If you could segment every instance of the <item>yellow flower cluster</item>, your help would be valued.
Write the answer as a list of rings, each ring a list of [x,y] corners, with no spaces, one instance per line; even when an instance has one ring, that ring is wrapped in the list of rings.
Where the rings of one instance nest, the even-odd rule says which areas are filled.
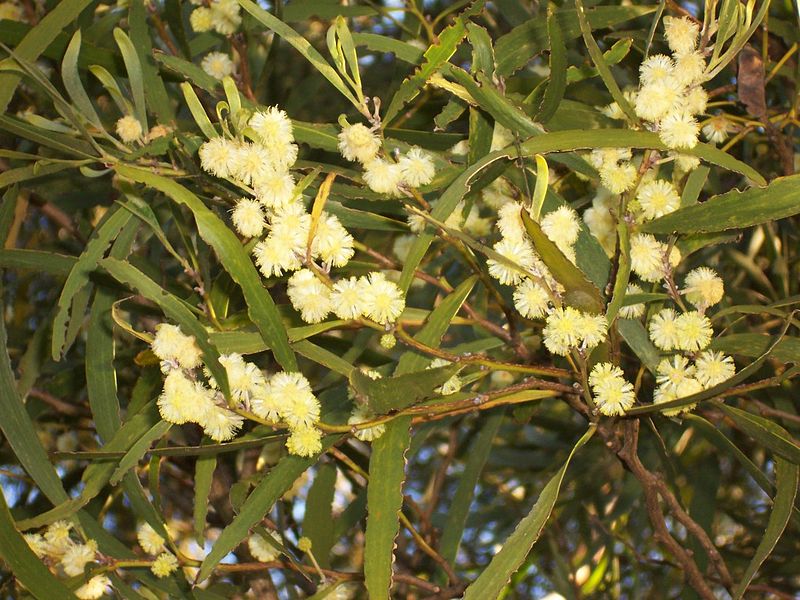
[[[190,18],[190,24],[195,32],[205,32],[213,30],[222,35],[231,35],[238,29],[241,24],[240,6],[236,0],[212,0],[208,6],[200,6],[192,11]],[[198,0],[192,0],[193,4],[203,4]]]
[[[346,160],[360,162],[364,169],[364,181],[371,190],[377,193],[393,197],[400,196],[404,187],[415,188],[426,185],[431,182],[435,174],[435,167],[432,157],[415,146],[396,161],[380,156],[381,142],[376,132],[362,124],[349,125],[345,122],[338,137],[338,149]]]
[[[72,524],[66,521],[61,520],[53,523],[46,528],[43,533],[28,533],[23,536],[31,550],[57,573],[69,577],[83,576],[87,565],[96,560],[98,546],[95,540],[89,539],[84,543],[75,541],[71,536]],[[81,600],[95,600],[104,594],[112,582],[104,575],[98,575],[90,578],[73,593]]]

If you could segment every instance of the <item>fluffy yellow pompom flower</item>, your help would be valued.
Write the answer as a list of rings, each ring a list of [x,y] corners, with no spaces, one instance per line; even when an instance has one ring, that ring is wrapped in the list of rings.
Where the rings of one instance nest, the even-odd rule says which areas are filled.
[[[343,157],[349,161],[357,161],[365,164],[375,159],[380,148],[380,140],[376,133],[362,124],[344,126],[338,136],[338,148]]]
[[[571,248],[577,240],[580,230],[579,218],[576,212],[569,205],[563,205],[556,209],[546,214],[541,221],[541,228],[548,238],[556,244],[563,251],[567,248]]]
[[[216,137],[204,143],[200,148],[199,153],[202,169],[218,177],[225,178],[230,175],[235,163],[237,149],[237,145],[233,142],[222,137]]]
[[[581,332],[582,346],[589,349],[594,348],[607,339],[608,328],[608,323],[604,315],[600,314],[595,314],[583,313],[581,319]]]
[[[213,27],[213,15],[211,10],[206,7],[199,7],[192,11],[190,15],[190,24],[193,31],[200,33],[210,31]]]
[[[504,239],[514,242],[521,242],[525,240],[527,236],[522,220],[521,213],[522,206],[515,201],[504,204],[498,210],[498,216],[496,224]]]
[[[664,260],[669,246],[660,242],[653,236],[649,234],[638,234],[631,239],[631,269],[644,281],[653,282],[660,281],[666,274]],[[677,248],[673,246],[669,255],[669,265],[673,268],[679,264],[681,256]]]
[[[320,413],[320,405],[311,388],[309,381],[300,372],[280,372],[273,375],[269,380],[270,393],[280,399],[281,405],[280,410],[281,416],[291,427],[310,426],[319,421]]]
[[[207,74],[216,79],[221,80],[225,77],[233,74],[234,68],[233,62],[229,56],[222,52],[210,52],[201,60],[201,67]]]
[[[369,427],[357,430],[354,434],[359,440],[369,442],[379,438],[385,433],[385,424],[378,424]],[[348,419],[348,425],[357,425],[372,420],[374,416],[366,407],[357,407]]]
[[[645,306],[642,302],[637,304],[627,305],[620,308],[619,314],[622,319],[638,319],[645,313]],[[625,294],[626,296],[644,293],[643,292],[642,288],[634,283],[632,283],[627,286]]]
[[[259,202],[255,200],[246,198],[242,198],[237,203],[231,214],[232,223],[238,232],[243,236],[248,238],[260,236],[263,232],[265,225],[265,219],[263,211]]]
[[[28,546],[38,558],[44,558],[48,553],[48,546],[43,536],[37,533],[25,533],[23,536]]]
[[[640,81],[642,86],[646,86],[663,81],[674,74],[675,66],[673,60],[668,56],[660,54],[650,56],[641,63],[640,68]]]
[[[160,578],[167,577],[178,569],[178,560],[174,555],[168,552],[164,552],[157,557],[153,562],[151,566],[151,572],[156,576]]]
[[[140,546],[147,554],[156,555],[160,553],[164,548],[165,541],[162,536],[155,531],[149,524],[145,522],[137,529],[137,538]]]
[[[327,265],[335,267],[345,267],[355,253],[353,237],[342,225],[338,218],[334,215],[323,213],[319,221],[314,239],[312,243],[312,253],[320,258]]]
[[[303,320],[308,323],[318,323],[325,319],[332,310],[332,306],[329,288],[309,269],[302,269],[290,277],[287,286],[287,294],[294,308],[299,311]]]
[[[656,381],[663,389],[676,389],[685,379],[693,377],[695,371],[694,366],[690,365],[688,359],[680,355],[675,355],[670,358],[665,358],[660,361],[656,370]]]
[[[183,334],[180,327],[166,323],[162,323],[156,326],[156,334],[152,343],[151,348],[154,354],[163,361],[170,364],[161,367],[173,368],[178,365],[186,369],[193,369],[199,367],[202,361],[201,351],[194,337]]]
[[[303,457],[311,457],[317,454],[322,450],[321,439],[321,431],[313,426],[302,426],[290,429],[290,435],[286,442],[286,448],[292,454]]]
[[[243,424],[243,418],[237,413],[214,404],[208,410],[203,412],[196,421],[203,429],[205,434],[213,440],[217,442],[223,442],[232,439]]]
[[[715,144],[719,144],[725,141],[731,131],[735,130],[735,126],[725,118],[720,115],[709,120],[702,128],[702,132],[708,141]]]
[[[674,111],[666,116],[660,123],[659,136],[666,146],[673,149],[690,149],[695,147],[698,143],[699,125],[691,113],[684,111]]]
[[[567,355],[571,347],[576,347],[580,342],[582,338],[583,315],[577,309],[570,307],[552,309],[546,320],[546,324],[543,330],[544,344],[551,353],[561,355]]]
[[[642,184],[638,190],[637,199],[643,215],[645,219],[649,220],[657,218],[675,211],[680,207],[681,198],[671,183],[665,180],[653,180]]]
[[[664,17],[663,22],[665,29],[665,37],[671,50],[677,54],[681,54],[693,51],[696,46],[699,33],[699,25],[687,17]]]
[[[660,404],[680,398],[686,397],[702,391],[703,387],[696,379],[690,377],[683,379],[676,387],[666,387],[662,386],[655,389],[653,399],[655,404]],[[663,414],[670,417],[690,411],[696,406],[696,402],[687,405],[669,409],[661,409]]]
[[[705,349],[710,343],[713,335],[713,331],[710,320],[702,314],[696,311],[690,311],[680,315],[675,322],[678,337],[677,348],[688,351],[696,351]]]
[[[650,338],[659,349],[666,351],[670,351],[676,349],[679,344],[679,334],[676,322],[677,318],[676,312],[673,309],[667,308],[662,310],[651,318],[649,325],[649,330]]]
[[[69,522],[63,520],[59,520],[48,526],[44,535],[44,539],[47,549],[47,553],[55,557],[60,557],[71,547],[73,543],[70,537],[72,526]]]
[[[60,562],[65,574],[71,577],[83,574],[86,565],[94,560],[97,550],[97,542],[94,540],[89,540],[84,544],[75,544],[68,548],[61,558]]]
[[[75,596],[81,600],[96,600],[105,594],[107,589],[111,586],[111,580],[105,575],[98,575],[93,577],[86,583],[74,591]]]
[[[700,52],[694,51],[688,53],[676,56],[674,73],[677,80],[680,84],[686,86],[697,85],[702,82],[705,76],[706,60]],[[698,87],[694,89],[703,89]]]
[[[249,120],[248,124],[264,146],[283,145],[291,144],[294,140],[292,123],[285,112],[276,106],[273,106],[263,110],[256,111]]]
[[[236,0],[213,0],[210,6],[211,12],[212,27],[218,33],[222,35],[230,35],[236,32],[241,23],[240,7]]]
[[[621,194],[633,187],[636,180],[637,170],[633,164],[626,162],[618,165],[612,164],[604,166],[599,172],[602,184],[610,191],[614,194]]]
[[[21,6],[20,6],[14,2],[2,2],[0,5],[0,20],[7,20],[20,22],[24,21],[24,12]]]
[[[703,351],[697,358],[695,362],[696,378],[705,388],[713,387],[729,379],[734,376],[736,371],[734,362],[732,358],[720,352],[708,351]]]
[[[714,270],[707,267],[699,267],[689,272],[685,279],[683,292],[687,300],[697,307],[703,309],[716,304],[721,301],[724,295],[724,283]]]
[[[345,320],[349,320],[356,319],[364,313],[365,304],[364,306],[363,292],[364,282],[359,281],[356,277],[349,277],[351,278],[338,280],[334,283],[330,298],[334,314],[339,318]]]
[[[526,278],[522,282],[515,290],[513,296],[514,305],[523,317],[530,319],[538,319],[544,317],[546,313],[550,299],[549,295],[546,289],[532,280]]]
[[[532,246],[527,240],[515,240],[511,238],[504,238],[493,246],[494,250],[519,268],[514,267],[498,260],[491,258],[487,260],[489,274],[504,285],[518,285],[526,275],[520,270],[531,271],[536,268],[537,258]]]
[[[264,277],[280,276],[285,271],[291,271],[299,269],[302,265],[300,257],[298,253],[292,245],[286,245],[284,241],[274,236],[271,236],[266,239],[256,244],[253,248],[253,255],[257,266]]]
[[[383,274],[378,272],[371,272],[366,279],[362,277],[363,301],[363,309],[366,316],[377,323],[384,325],[394,322],[402,313],[405,307],[405,301],[402,290],[394,283],[387,280]]]
[[[379,158],[374,158],[365,164],[365,169],[363,177],[365,182],[370,189],[376,193],[395,197],[400,195],[400,186],[404,181],[403,171],[399,164]]]
[[[398,163],[402,172],[403,182],[410,187],[419,187],[427,184],[431,182],[435,174],[435,167],[431,156],[420,149],[415,147],[409,150],[407,154],[401,157]]]
[[[624,415],[627,410],[632,407],[635,401],[635,395],[633,385],[625,380],[621,369],[610,363],[598,363],[593,368],[589,377],[589,383],[592,388],[594,400],[601,414],[608,416]]]
[[[117,121],[115,128],[117,135],[124,143],[132,143],[138,141],[142,138],[143,131],[141,123],[135,117],[128,115],[129,116],[124,116]]]
[[[249,537],[247,542],[249,551],[253,556],[257,560],[261,562],[270,562],[278,558],[280,551],[266,540],[263,536],[257,533],[253,533]],[[277,544],[282,544],[281,540],[276,532],[270,530],[269,534]]]
[[[162,392],[157,401],[160,413],[164,420],[176,424],[181,424],[189,422],[196,422],[214,407],[212,391],[204,386],[200,382],[189,380],[181,370],[173,370],[167,374]]]
[[[634,104],[634,108],[637,115],[643,119],[650,121],[657,121],[679,108],[683,99],[683,87],[674,77],[670,76],[643,86],[638,92]]]

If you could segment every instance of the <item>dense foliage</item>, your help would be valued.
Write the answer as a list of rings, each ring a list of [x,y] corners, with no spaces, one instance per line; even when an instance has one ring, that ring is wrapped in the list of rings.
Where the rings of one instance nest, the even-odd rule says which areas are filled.
[[[407,598],[793,598],[800,593],[798,339],[800,167],[800,5],[787,0],[632,3],[489,1],[16,0],[0,3],[0,192],[0,307],[0,500],[0,595],[4,598]]]

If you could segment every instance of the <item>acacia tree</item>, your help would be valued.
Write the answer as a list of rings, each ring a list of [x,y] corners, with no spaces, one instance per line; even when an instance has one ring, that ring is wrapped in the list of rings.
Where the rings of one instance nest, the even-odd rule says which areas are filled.
[[[467,598],[792,598],[800,591],[796,500],[800,459],[797,389],[800,178],[797,174],[798,42],[797,4],[730,0],[661,4],[492,2],[162,1],[26,1],[0,3],[2,149],[0,377],[2,597],[10,598]]]

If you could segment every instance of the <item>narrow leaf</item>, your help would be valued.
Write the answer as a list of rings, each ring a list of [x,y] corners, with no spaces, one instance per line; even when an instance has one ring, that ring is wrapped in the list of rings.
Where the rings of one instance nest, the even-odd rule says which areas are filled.
[[[570,453],[565,463],[546,485],[529,514],[520,521],[516,528],[477,579],[468,587],[463,600],[485,600],[497,598],[512,576],[523,562],[538,539],[555,505],[568,466],[575,452],[585,444],[594,434],[596,426],[592,425],[576,444]]]
[[[776,486],[777,490],[766,528],[754,555],[733,594],[734,600],[739,600],[744,597],[747,589],[759,568],[771,553],[785,529],[791,516],[798,487],[800,471],[799,465],[780,458],[776,458]]]

